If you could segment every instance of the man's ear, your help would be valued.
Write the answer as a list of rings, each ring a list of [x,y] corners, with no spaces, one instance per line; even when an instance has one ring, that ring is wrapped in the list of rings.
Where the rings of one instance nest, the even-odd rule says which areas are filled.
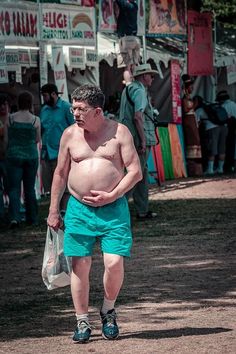
[[[102,113],[102,108],[100,107],[96,107],[95,110],[96,114],[99,115]]]

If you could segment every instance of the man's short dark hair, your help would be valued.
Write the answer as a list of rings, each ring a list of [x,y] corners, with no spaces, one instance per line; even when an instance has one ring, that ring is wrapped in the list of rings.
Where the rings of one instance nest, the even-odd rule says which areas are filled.
[[[221,90],[223,91],[218,92],[216,97],[216,101],[221,102],[223,102],[229,99],[230,99],[230,97],[227,91],[225,90]]]
[[[105,96],[101,89],[99,87],[92,85],[87,84],[79,87],[74,90],[71,95],[71,99],[77,101],[87,101],[87,102],[91,107],[95,108],[99,107],[103,109],[104,108],[105,100]]]
[[[54,91],[56,94],[60,94],[63,92],[59,92],[57,87],[56,85],[51,83],[48,83],[44,85],[41,88],[41,93],[45,93],[52,94]]]

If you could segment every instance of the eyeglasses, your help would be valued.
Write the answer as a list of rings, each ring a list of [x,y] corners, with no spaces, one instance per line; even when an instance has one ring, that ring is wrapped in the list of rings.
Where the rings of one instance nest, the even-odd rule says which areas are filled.
[[[90,111],[88,110],[92,110],[95,108],[91,107],[87,107],[83,108],[79,107],[70,107],[70,111],[73,115],[76,111],[80,114],[86,114]]]

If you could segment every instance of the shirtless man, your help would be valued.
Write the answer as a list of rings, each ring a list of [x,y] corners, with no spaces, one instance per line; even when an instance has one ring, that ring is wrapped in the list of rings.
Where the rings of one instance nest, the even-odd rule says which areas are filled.
[[[72,94],[72,108],[75,120],[75,124],[67,128],[62,135],[59,152],[58,163],[54,175],[51,193],[51,201],[48,219],[48,225],[56,230],[63,225],[59,212],[59,204],[67,183],[71,196],[69,200],[64,221],[65,225],[64,251],[66,256],[72,256],[71,290],[77,321],[77,325],[73,338],[74,342],[84,343],[90,339],[91,329],[88,319],[89,285],[89,278],[92,250],[97,238],[99,239],[104,261],[104,274],[103,278],[104,292],[104,299],[100,314],[102,323],[102,334],[105,339],[114,339],[118,337],[119,331],[116,321],[115,302],[123,283],[124,271],[123,256],[129,256],[132,243],[129,212],[125,194],[129,190],[142,178],[139,159],[134,146],[132,136],[126,126],[105,118],[103,114],[104,94],[97,86],[85,85],[76,89]]]

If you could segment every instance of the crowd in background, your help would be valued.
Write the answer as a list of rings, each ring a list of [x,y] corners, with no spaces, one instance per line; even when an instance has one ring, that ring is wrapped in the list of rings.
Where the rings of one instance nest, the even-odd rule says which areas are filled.
[[[42,177],[43,193],[49,196],[54,171],[56,166],[60,140],[63,131],[74,122],[73,112],[71,112],[71,104],[61,99],[56,84],[47,84],[40,88],[44,103],[40,112],[40,117],[35,116],[33,110],[33,97],[29,91],[21,92],[18,98],[18,109],[14,114],[11,110],[11,103],[9,97],[5,93],[0,94],[0,217],[1,223],[8,223],[11,228],[18,227],[22,220],[22,208],[24,212],[24,221],[28,224],[33,225],[38,223],[38,210],[35,189],[35,183],[39,164]],[[188,175],[193,176],[221,174],[236,171],[236,103],[232,101],[226,91],[222,91],[217,94],[216,101],[226,109],[228,116],[227,123],[219,126],[211,122],[204,107],[204,99],[199,96],[192,97],[194,81],[187,75],[183,75],[182,122],[185,145],[185,151]],[[138,110],[144,114],[144,118],[143,143],[146,152],[150,152],[150,148],[155,142],[153,137],[153,143],[146,145],[147,131],[152,125],[147,117],[152,111],[150,100],[146,94],[147,89],[151,84],[152,78],[156,71],[151,68],[149,64],[142,64],[134,68],[132,81],[125,84],[121,97],[110,97],[104,110],[105,115],[109,118],[117,120],[125,124],[124,118],[130,117],[127,124],[135,141],[142,136],[142,131],[136,131],[137,117],[134,107],[127,97],[127,87]],[[145,186],[143,190],[132,191],[133,196],[137,203],[137,214],[141,217],[151,217],[155,215],[148,209],[148,183],[147,155],[142,165],[145,171]],[[67,189],[61,201],[61,213],[64,214],[69,194]],[[139,202],[140,197],[146,203]],[[139,89],[141,96],[137,95]],[[138,183],[141,187],[143,181]],[[140,146],[135,146],[139,150]]]

